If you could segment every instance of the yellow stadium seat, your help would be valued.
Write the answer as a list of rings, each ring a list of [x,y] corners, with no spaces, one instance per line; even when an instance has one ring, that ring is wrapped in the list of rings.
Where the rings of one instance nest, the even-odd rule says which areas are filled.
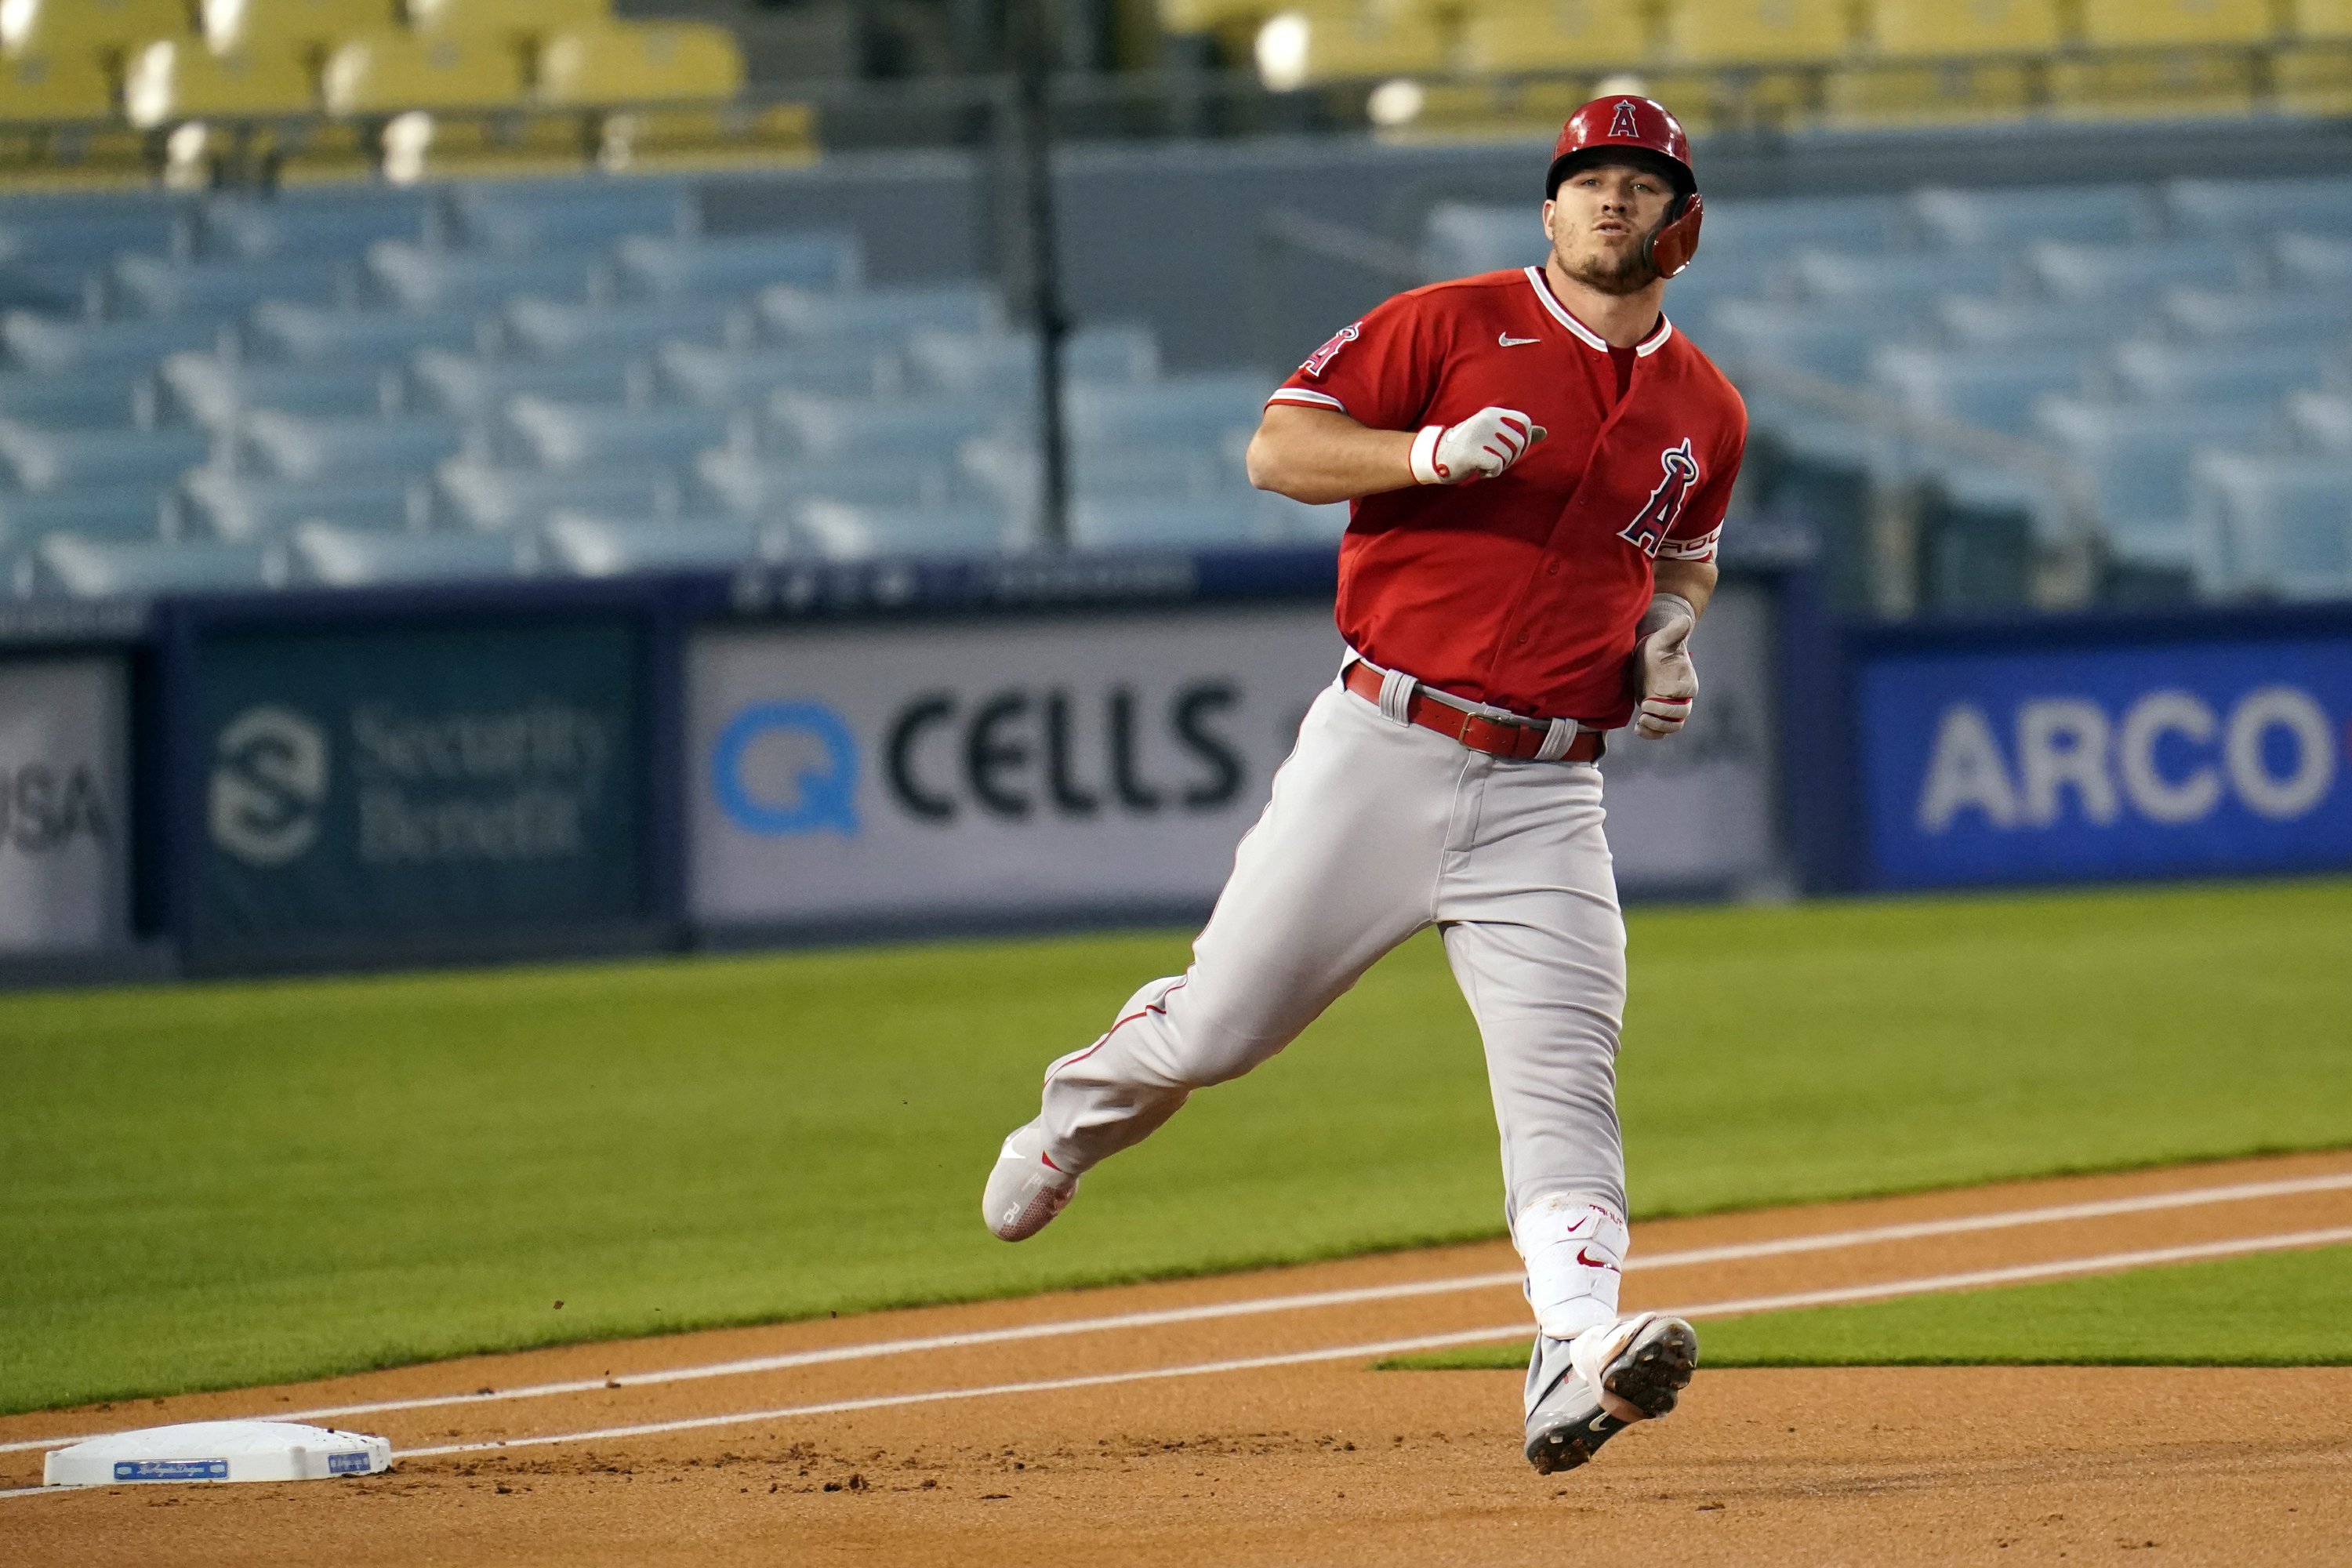
[[[491,110],[517,105],[525,98],[523,62],[515,52],[498,40],[384,32],[350,39],[338,46],[327,58],[320,81],[326,110],[339,116],[395,112],[407,110]]]
[[[201,19],[206,41],[216,52],[287,53],[316,61],[342,38],[370,35],[394,27],[399,19],[393,0],[202,0]]]
[[[573,29],[599,27],[612,21],[611,0],[406,0],[406,16],[411,26],[421,31],[486,33],[512,37],[539,37]]]
[[[1679,63],[1729,64],[1835,60],[1845,55],[1851,44],[1848,0],[1675,0],[1667,13],[1667,53]]]
[[[1458,62],[1466,70],[1503,72],[1622,68],[1643,59],[1650,52],[1649,27],[1641,11],[1622,0],[1489,0],[1468,10],[1464,19]]]
[[[183,36],[189,31],[189,15],[184,0],[7,0],[0,5],[0,48],[10,54],[35,52],[58,58],[76,53],[119,55],[132,46],[160,37]]]
[[[1890,58],[2045,52],[2058,47],[2064,39],[2056,0],[1876,0],[1869,17],[1869,43],[1874,54]]]
[[[387,179],[401,184],[442,177],[520,177],[584,172],[589,165],[591,128],[585,116],[503,113],[440,115],[415,111],[398,116],[385,125],[382,133],[383,172]]]
[[[1958,61],[1937,63],[1896,63],[1850,68],[1832,73],[1824,86],[1824,105],[1832,120],[1847,125],[1920,125],[2021,117],[2034,108],[2040,97],[2032,68],[2021,64]]]
[[[113,115],[113,100],[110,80],[94,55],[79,54],[54,57],[27,52],[0,58],[0,124],[104,119]]]
[[[2297,38],[2313,41],[2334,40],[2352,40],[2352,0],[2292,0],[2290,30]]]
[[[2352,42],[2320,42],[2282,49],[2273,59],[2273,87],[2276,106],[2293,112],[2332,115],[2352,114]]]
[[[2270,0],[2082,0],[2082,40],[2095,47],[2186,44],[2250,44],[2268,41],[2275,36],[2276,24]]]
[[[124,78],[123,101],[126,117],[135,125],[151,126],[206,117],[239,118],[296,115],[315,111],[318,106],[315,79],[297,57],[289,52],[215,54],[194,39],[158,41],[146,46],[129,57]]]
[[[656,102],[725,101],[740,91],[745,73],[742,54],[733,36],[721,26],[696,23],[651,23],[575,29],[551,37],[539,53],[537,95],[544,104],[584,107]]]
[[[1447,68],[1448,42],[1437,20],[1420,5],[1388,0],[1352,3],[1318,0],[1312,5],[1286,9],[1267,19],[1255,43],[1259,76],[1268,86],[1282,90],[1310,83],[1354,78],[1393,77],[1441,72]]]
[[[2048,74],[2051,101],[2057,110],[2070,117],[2235,115],[2252,111],[2256,98],[2257,68],[2250,53],[2185,50],[2154,57],[2053,61]]]
[[[1157,9],[1160,30],[1176,35],[1229,31],[1238,36],[1245,49],[1247,38],[1271,12],[1280,8],[1278,0],[1158,0]]]

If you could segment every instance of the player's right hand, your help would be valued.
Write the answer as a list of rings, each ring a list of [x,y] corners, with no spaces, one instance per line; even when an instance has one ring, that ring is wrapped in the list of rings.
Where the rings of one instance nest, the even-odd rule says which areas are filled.
[[[1502,474],[1547,434],[1522,411],[1490,405],[1452,426],[1429,426],[1418,433],[1411,452],[1413,476],[1418,483],[1449,485]]]

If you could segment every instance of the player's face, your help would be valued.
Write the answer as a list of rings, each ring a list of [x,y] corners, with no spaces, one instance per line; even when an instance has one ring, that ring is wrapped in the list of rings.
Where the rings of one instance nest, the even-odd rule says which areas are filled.
[[[1580,167],[1561,182],[1544,209],[1545,226],[1559,265],[1569,277],[1605,293],[1633,293],[1652,283],[1656,274],[1643,258],[1643,240],[1664,221],[1675,192],[1666,175],[1634,163],[1601,163]]]

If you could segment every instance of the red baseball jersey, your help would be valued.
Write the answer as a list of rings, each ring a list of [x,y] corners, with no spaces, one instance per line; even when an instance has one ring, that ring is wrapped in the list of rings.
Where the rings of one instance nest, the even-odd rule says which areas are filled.
[[[1322,345],[1268,401],[1334,409],[1370,427],[1400,431],[1455,423],[1492,405],[1523,411],[1548,434],[1502,476],[1450,486],[1413,486],[1356,500],[1341,546],[1338,626],[1351,646],[1376,664],[1406,671],[1444,690],[1531,716],[1572,718],[1591,728],[1618,728],[1632,717],[1628,667],[1638,621],[1652,596],[1654,559],[1711,560],[1747,437],[1746,407],[1726,377],[1664,317],[1644,342],[1617,353],[1559,303],[1538,266],[1427,286],[1392,298]]]

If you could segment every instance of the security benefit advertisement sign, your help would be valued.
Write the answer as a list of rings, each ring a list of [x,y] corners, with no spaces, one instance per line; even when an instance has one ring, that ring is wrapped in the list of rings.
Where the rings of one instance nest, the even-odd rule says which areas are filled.
[[[1900,656],[1874,661],[1861,671],[1859,720],[1872,848],[1882,882],[1906,887],[2188,873],[2306,869],[2352,866],[2352,640],[2145,646],[2106,650]]]
[[[128,942],[129,834],[126,671],[116,658],[63,658],[0,663],[0,954],[100,951]]]
[[[1684,731],[1671,738],[1644,739],[1629,728],[1612,733],[1603,763],[1608,837],[1620,886],[1626,893],[1722,893],[1760,881],[1780,870],[1774,761],[1778,744],[1773,679],[1773,603],[1770,590],[1755,583],[1727,582],[1716,595],[1691,641],[1701,689]]]
[[[706,633],[691,649],[689,704],[690,905],[704,925],[789,925],[825,920],[1209,904],[1228,875],[1235,845],[1260,811],[1308,702],[1335,678],[1342,650],[1326,605],[982,625]]]
[[[431,936],[495,928],[572,925],[635,915],[642,910],[637,636],[626,624],[595,622],[490,628],[251,635],[209,643],[200,664],[204,840],[194,920],[199,942],[299,944],[307,938],[389,933]]]

